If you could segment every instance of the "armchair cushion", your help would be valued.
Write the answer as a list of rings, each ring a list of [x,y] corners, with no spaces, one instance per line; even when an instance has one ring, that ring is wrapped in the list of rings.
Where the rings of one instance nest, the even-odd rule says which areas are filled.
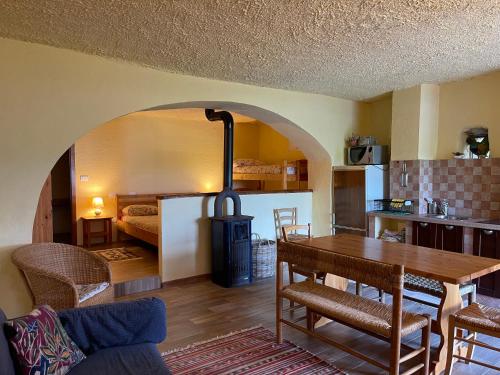
[[[111,285],[107,282],[101,282],[103,283],[90,284],[76,285],[76,288],[78,293],[79,303],[81,303],[85,301],[106,289],[106,288],[110,286]]]
[[[59,317],[68,334],[85,354],[89,355],[99,350],[113,347],[149,343],[159,343],[166,338],[166,307],[162,300],[155,298],[148,298],[139,300],[92,306],[82,308],[59,311]]]

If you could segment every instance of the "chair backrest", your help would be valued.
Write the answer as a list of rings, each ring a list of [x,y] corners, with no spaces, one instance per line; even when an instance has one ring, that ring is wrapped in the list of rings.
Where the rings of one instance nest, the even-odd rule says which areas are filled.
[[[37,243],[24,246],[17,249],[12,253],[12,261],[23,273],[30,284],[30,279],[33,275],[40,274],[52,273],[64,276],[70,278],[77,284],[92,283],[89,280],[89,274],[94,274],[92,268],[96,267],[109,269],[109,265],[100,257],[82,248],[66,244],[56,243]]]
[[[306,231],[307,238],[311,238],[311,225],[310,223],[306,225],[282,225],[281,230],[282,228],[282,240],[286,242],[292,239],[294,237],[290,238],[289,234],[293,232],[293,234],[298,235],[297,231]]]
[[[375,287],[383,290],[389,293],[398,295],[403,287],[403,283],[404,267],[400,265],[393,265],[345,255],[321,250],[293,242],[287,242],[279,241],[277,251],[277,258],[278,262],[285,262],[329,273]]]
[[[281,239],[282,233],[282,229],[281,229],[283,225],[297,225],[297,206],[292,208],[281,208],[273,210],[274,216],[275,225],[276,239]]]

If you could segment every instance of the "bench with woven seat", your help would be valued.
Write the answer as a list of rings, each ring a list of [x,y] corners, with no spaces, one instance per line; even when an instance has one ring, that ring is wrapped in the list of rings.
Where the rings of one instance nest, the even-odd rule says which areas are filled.
[[[311,238],[311,223],[306,225],[282,225],[282,240],[286,242],[291,242]],[[310,278],[315,282],[318,278],[324,283],[326,275],[327,274],[318,270],[311,269],[298,265],[290,264],[288,265],[289,275],[289,282],[294,284],[294,273]],[[297,231],[307,231],[307,234],[301,234]]]
[[[447,362],[445,371],[445,375],[450,375],[453,367],[453,358],[457,358],[463,360],[467,363],[471,362],[500,372],[500,367],[490,364],[478,361],[472,358],[475,346],[480,346],[500,353],[500,348],[492,346],[477,340],[476,333],[481,333],[487,335],[500,338],[500,309],[473,303],[450,317],[449,324],[448,338],[450,343],[454,343],[455,341],[468,343],[468,348],[466,357],[454,354],[455,348],[454,344],[448,345]],[[467,330],[472,333],[465,337],[455,335],[456,328]]]
[[[386,371],[391,375],[400,374],[400,365],[409,360],[421,356],[420,362],[402,373],[407,375],[419,372],[429,374],[430,339],[431,316],[402,311],[403,266],[387,264],[320,250],[292,242],[279,242],[278,247],[276,293],[276,331],[278,343],[282,342],[282,324],[285,324],[324,341],[342,350]],[[308,323],[306,327],[298,323],[303,319],[288,320],[283,317],[283,299],[288,299],[306,307],[307,311],[361,331],[391,343],[391,356],[389,364],[380,362],[314,330],[314,326]],[[360,282],[387,291],[393,295],[393,304],[389,305],[324,285],[315,283],[310,280],[283,286],[283,263],[295,264],[310,269],[316,269]],[[414,349],[401,344],[401,338],[421,330],[421,345]],[[401,356],[401,346],[410,352]],[[310,319],[310,314],[306,314],[306,320]]]

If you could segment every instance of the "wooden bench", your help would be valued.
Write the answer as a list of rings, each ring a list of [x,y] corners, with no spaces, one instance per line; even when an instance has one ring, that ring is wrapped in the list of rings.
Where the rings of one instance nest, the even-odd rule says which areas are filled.
[[[421,362],[401,374],[408,375],[418,372],[429,374],[431,317],[402,311],[402,303],[404,270],[402,265],[392,265],[319,250],[296,243],[281,241],[278,245],[276,283],[276,331],[278,344],[282,342],[282,323],[322,340],[346,352],[386,371],[392,375],[400,374],[400,364],[421,355]],[[391,343],[391,355],[389,364],[380,362],[345,345],[315,331],[310,321],[312,313],[317,314]],[[393,304],[389,305],[320,284],[314,283],[308,280],[283,286],[283,266],[285,262],[311,269],[316,269],[360,282],[384,290],[393,295]],[[307,326],[299,324],[301,318],[291,321],[283,318],[283,299],[291,300],[305,307],[307,312],[306,316]],[[401,338],[420,330],[421,332],[421,344],[417,349],[402,345],[410,352],[401,356]]]

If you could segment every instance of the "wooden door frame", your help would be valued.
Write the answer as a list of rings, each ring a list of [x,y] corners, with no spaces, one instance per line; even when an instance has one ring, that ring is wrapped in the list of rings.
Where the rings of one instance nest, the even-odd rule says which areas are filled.
[[[76,183],[75,160],[75,145],[73,144],[69,149],[70,180],[71,209],[72,231],[72,237],[71,241],[73,245],[77,246],[77,225],[76,202]]]
[[[71,242],[73,245],[77,245],[77,225],[76,202],[76,183],[75,160],[75,145],[73,144],[63,155],[67,152],[69,157],[70,191],[71,217],[71,229],[72,233],[71,238]],[[40,234],[38,233],[39,229],[36,225],[37,219],[39,215],[40,198],[43,193],[43,186],[39,198],[34,222],[33,229],[32,238],[33,242],[38,242]],[[44,186],[51,178],[51,174],[54,167],[52,167],[51,171],[50,171],[46,181],[44,182]],[[52,198],[50,204],[52,212]],[[53,226],[52,228],[52,237],[53,235]],[[52,216],[51,214],[50,220],[52,220]],[[48,239],[48,240],[53,241],[53,236],[52,240]]]

